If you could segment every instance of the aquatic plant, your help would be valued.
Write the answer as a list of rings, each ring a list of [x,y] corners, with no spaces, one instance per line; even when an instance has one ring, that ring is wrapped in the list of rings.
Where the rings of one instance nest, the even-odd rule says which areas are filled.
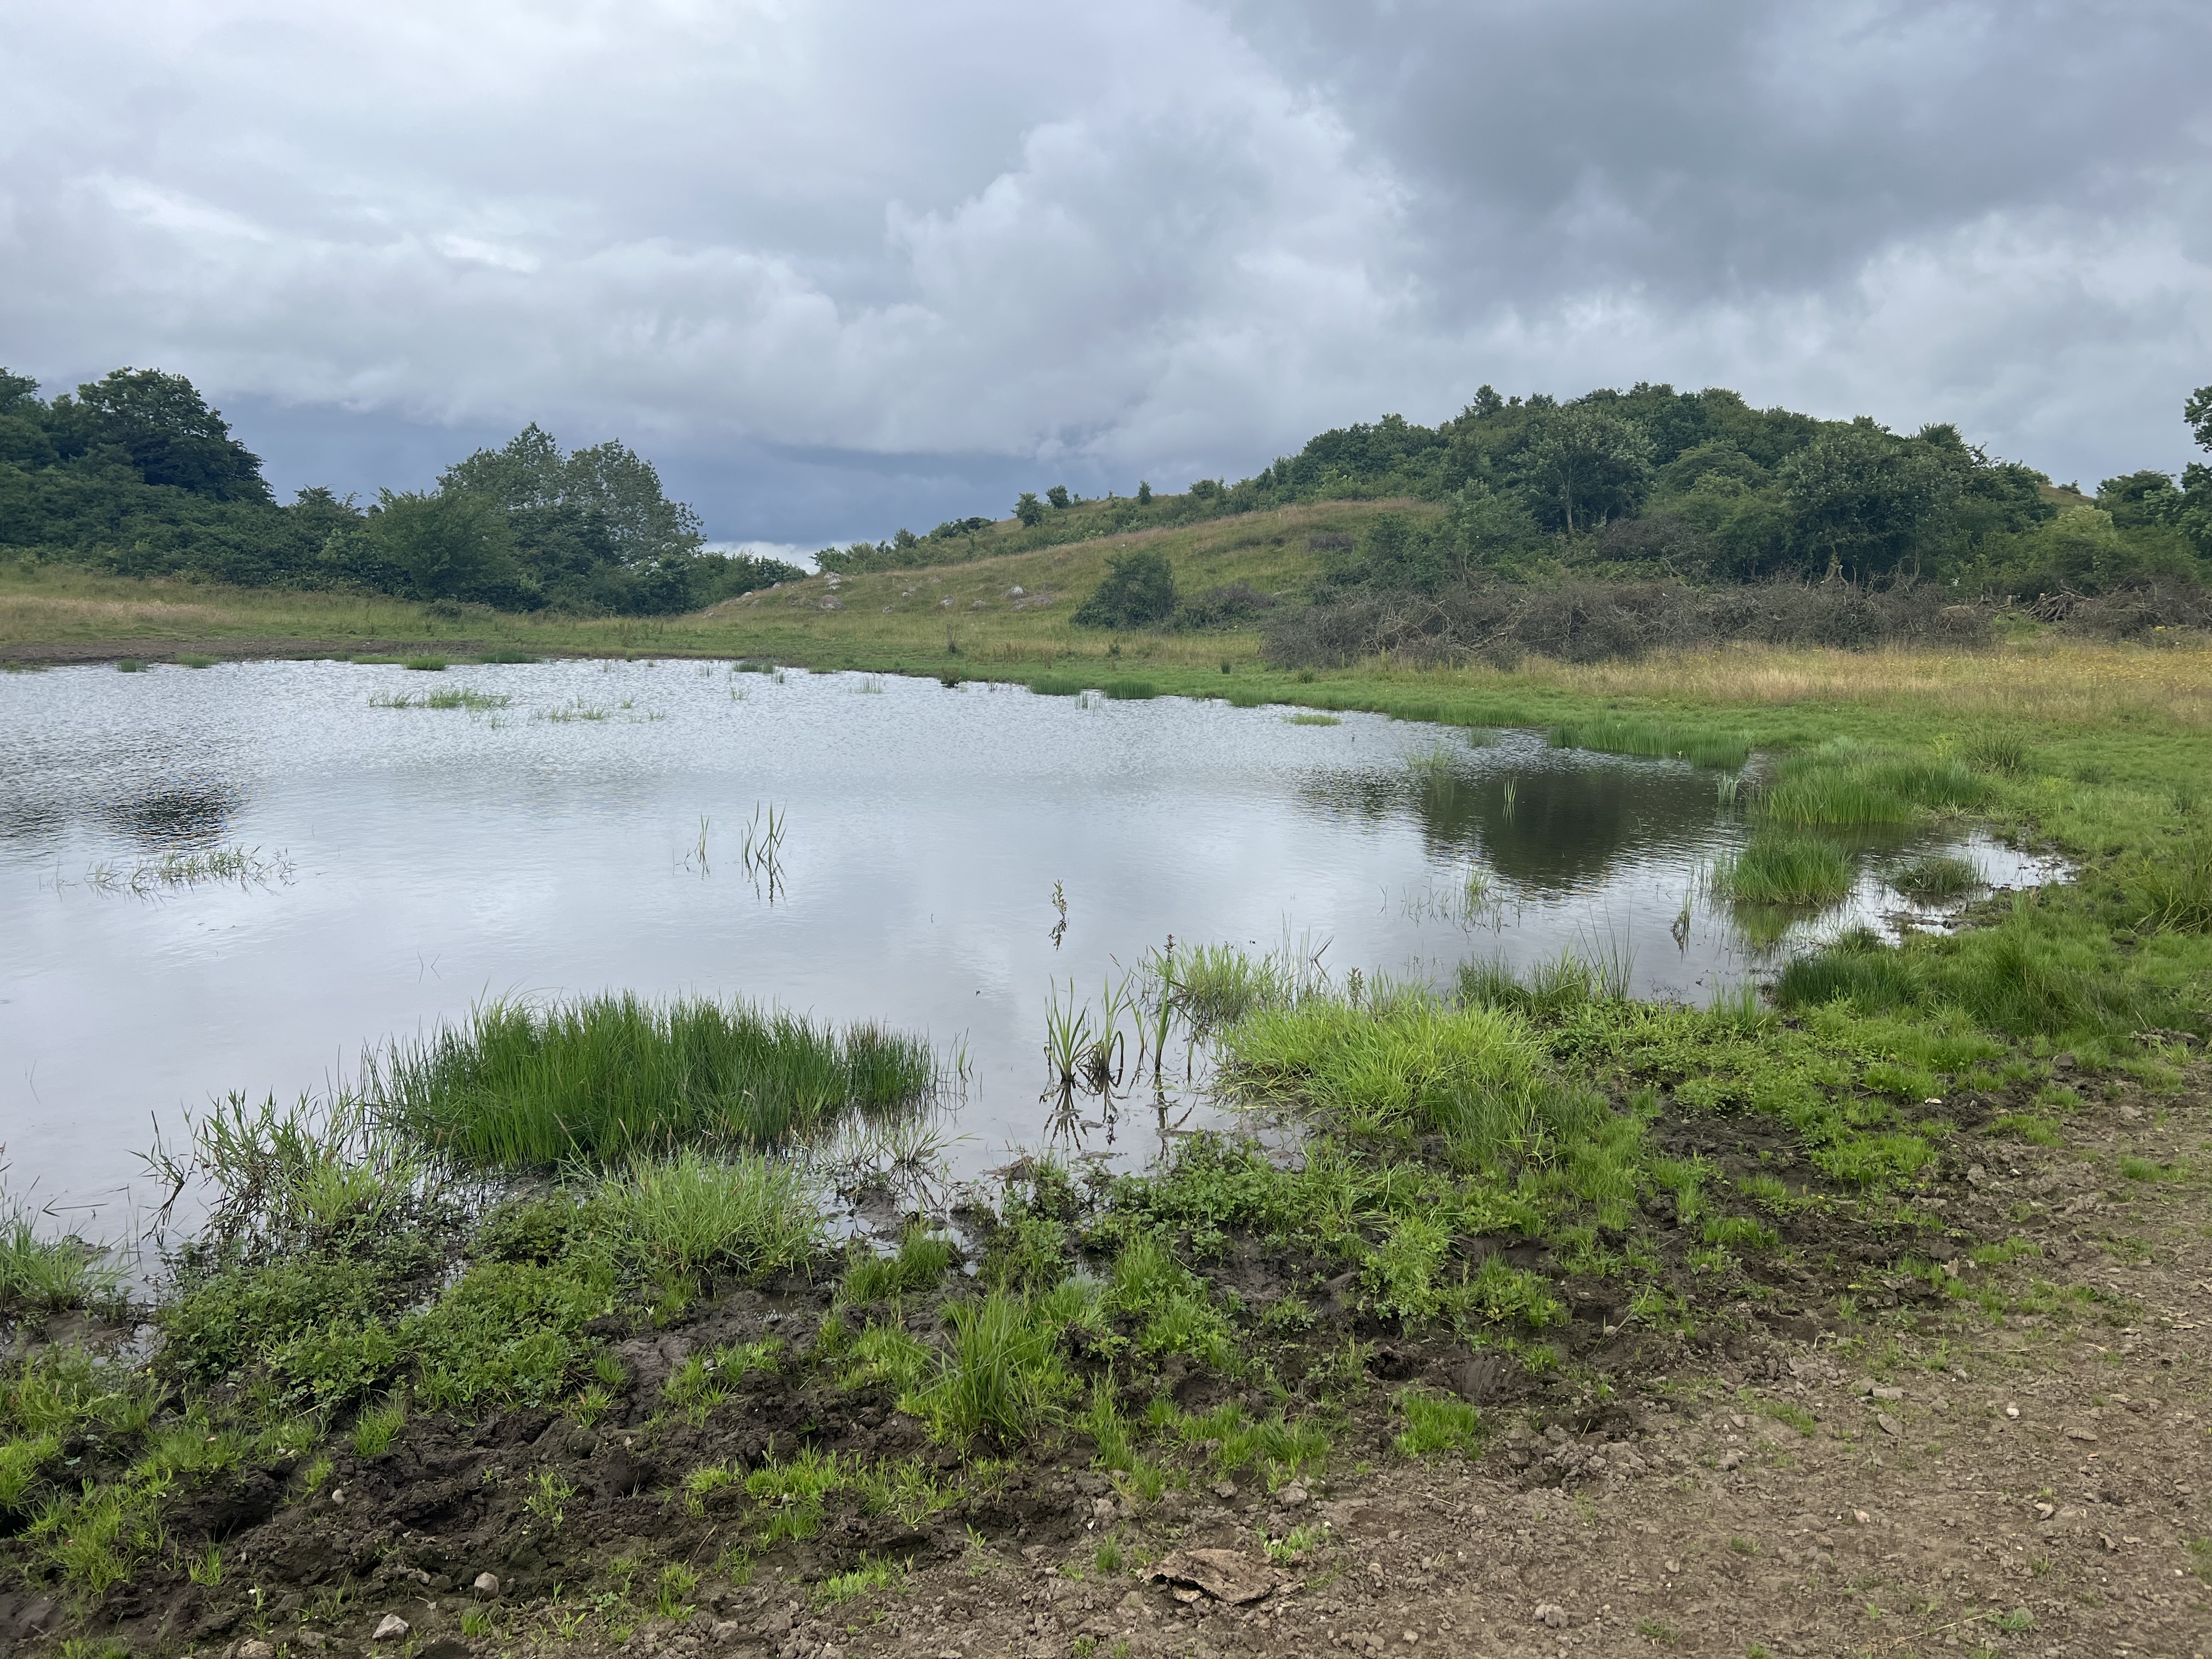
[[[519,649],[500,648],[483,653],[479,659],[480,662],[489,665],[527,665],[538,663],[542,659],[537,654]]]
[[[1285,723],[1299,726],[1335,726],[1342,724],[1340,718],[1333,714],[1313,713],[1300,713],[1284,716]]]
[[[1699,766],[1741,768],[1749,756],[1749,740],[1739,736],[1626,716],[1602,715],[1553,726],[1548,735],[1551,746],[1651,757],[1680,758]]]
[[[118,672],[128,673],[147,672],[148,665],[143,659],[127,657],[117,660],[115,666]]]
[[[79,1307],[113,1291],[121,1273],[101,1250],[74,1237],[41,1239],[27,1213],[0,1194],[0,1312],[33,1311],[44,1314]],[[3,1495],[0,1496],[0,1511],[9,1507]]]
[[[1905,897],[1924,903],[1945,903],[1984,889],[1989,885],[1972,860],[1955,855],[1930,854],[1911,860],[1890,874],[1890,884]]]
[[[1131,678],[1118,678],[1107,681],[1102,689],[1106,698],[1111,700],[1151,700],[1158,695],[1156,685],[1150,681]]]
[[[1856,877],[1854,863],[1842,847],[1827,838],[1776,829],[1763,829],[1753,836],[1741,852],[1716,864],[1713,874],[1714,890],[1737,904],[1814,906],[1835,903],[1849,893]]]
[[[380,692],[370,696],[369,707],[402,710],[406,708],[489,710],[507,708],[513,699],[506,694],[485,692],[466,687],[414,696],[404,693]]]
[[[1464,963],[1458,972],[1457,999],[1464,1004],[1550,1017],[1591,1003],[1626,1001],[1632,980],[1632,957],[1625,946],[1609,939],[1601,948],[1586,954],[1570,947],[1521,971],[1499,957]]]
[[[1771,822],[1801,827],[1851,827],[1911,823],[1921,811],[1959,809],[1982,804],[1990,794],[1990,783],[1960,761],[1893,753],[1838,739],[1784,758],[1755,803],[1755,813]]]
[[[261,848],[231,846],[210,848],[200,852],[173,854],[125,867],[106,863],[88,866],[84,878],[85,885],[102,893],[126,891],[143,898],[165,888],[194,886],[214,882],[235,882],[244,884],[290,882],[295,867],[285,853],[264,854]]]
[[[492,1167],[550,1169],[575,1159],[607,1163],[699,1142],[765,1145],[812,1130],[848,1112],[885,1113],[917,1103],[932,1093],[939,1072],[928,1042],[864,1023],[839,1030],[787,1012],[691,998],[657,1006],[625,993],[543,1007],[499,1000],[479,1006],[460,1027],[443,1026],[424,1041],[395,1044],[366,1069],[362,1092],[384,1119],[465,1163]]]
[[[1033,676],[1026,682],[1028,690],[1034,695],[1043,696],[1079,696],[1086,688],[1084,680],[1078,676],[1058,673],[1042,673]]]
[[[449,665],[448,659],[442,656],[425,654],[407,657],[401,659],[400,665],[404,669],[416,672],[445,672]]]

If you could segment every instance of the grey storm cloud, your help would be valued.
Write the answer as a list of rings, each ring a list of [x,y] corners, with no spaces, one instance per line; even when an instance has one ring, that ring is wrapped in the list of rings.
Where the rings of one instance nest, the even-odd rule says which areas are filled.
[[[2063,477],[2181,461],[2180,398],[2212,376],[2212,119],[2198,83],[2212,53],[2212,10],[2201,5],[1580,3],[1023,6],[753,3],[82,3],[0,15],[11,94],[0,111],[0,360],[58,384],[124,362],[182,369],[218,398],[284,483],[375,483],[536,419],[578,442],[619,434],[656,456],[722,536],[811,540],[984,509],[1050,477],[1091,489],[1249,470],[1320,428],[1396,410],[1427,421],[1453,413],[1480,383],[1563,393],[1644,379],[1735,386],[1755,400],[1914,424],[1940,419]]]

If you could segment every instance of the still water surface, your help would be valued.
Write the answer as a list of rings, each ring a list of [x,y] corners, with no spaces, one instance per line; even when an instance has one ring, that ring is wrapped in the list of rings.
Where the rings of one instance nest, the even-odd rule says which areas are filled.
[[[9,1189],[76,1224],[143,1196],[136,1154],[213,1096],[314,1091],[356,1075],[363,1047],[425,1030],[489,996],[629,990],[755,999],[836,1020],[878,1019],[965,1049],[969,1080],[950,1124],[955,1170],[972,1174],[1036,1141],[1049,1115],[1042,1040],[1050,981],[1091,994],[1167,939],[1319,952],[1326,968],[1445,982],[1465,959],[1625,952],[1638,994],[1702,1002],[1771,963],[1703,893],[1699,873],[1744,835],[1710,769],[1549,750],[1539,733],[1468,734],[1348,714],[1338,726],[1292,725],[1285,712],[1176,699],[1120,703],[846,674],[737,674],[723,665],[634,662],[469,666],[435,675],[337,663],[260,663],[126,675],[91,667],[0,678],[0,1145]],[[129,876],[167,855],[258,848],[268,878],[130,890]],[[744,872],[744,825],[772,805],[786,826],[774,890]],[[377,708],[371,700],[470,689],[511,701],[493,710]],[[1142,1115],[1092,1135],[1093,1149],[1142,1159],[1158,1143]],[[2019,880],[2025,866],[2002,847],[1969,847],[1995,881]],[[1870,875],[1845,915],[1872,915],[1897,902]],[[1055,942],[1054,883],[1066,896],[1067,927]]]

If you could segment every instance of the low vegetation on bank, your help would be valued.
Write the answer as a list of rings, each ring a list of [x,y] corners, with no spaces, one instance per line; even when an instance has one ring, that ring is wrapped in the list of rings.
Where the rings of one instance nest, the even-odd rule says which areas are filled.
[[[2106,1078],[2166,1088],[2208,1027],[2212,893],[2194,738],[2151,731],[2069,748],[1981,726],[1911,733],[1814,733],[1742,781],[1752,840],[1717,879],[1744,905],[1816,903],[1864,867],[1970,908],[1959,931],[1847,938],[1788,964],[1771,989],[1698,1009],[1629,1001],[1606,965],[1565,958],[1522,975],[1478,957],[1441,988],[1368,981],[1217,945],[1161,952],[1113,1012],[1207,1054],[1222,1097],[1290,1133],[1192,1137],[1156,1170],[1110,1177],[1035,1153],[949,1209],[912,1185],[923,1140],[895,1133],[952,1063],[913,1038],[702,1003],[487,1006],[463,1026],[390,1051],[354,1092],[292,1109],[232,1101],[161,1163],[209,1218],[163,1265],[153,1303],[125,1311],[100,1255],[16,1221],[0,1230],[0,1312],[17,1334],[0,1380],[0,1562],[56,1607],[52,1635],[115,1633],[134,1648],[348,1628],[349,1609],[403,1577],[451,1588],[491,1570],[506,1588],[480,1620],[516,1632],[556,1615],[615,1641],[719,1584],[773,1571],[853,1597],[916,1553],[1069,1528],[1066,1470],[1092,1481],[1107,1523],[1228,1474],[1271,1488],[1387,1459],[1479,1455],[1510,1406],[1592,1421],[1643,1380],[1820,1330],[1870,1344],[1934,1302],[1977,1306],[1972,1254],[2008,1248],[1947,1224],[1944,1199],[2010,1140],[2045,1140]],[[2078,860],[2073,884],[1976,901],[1968,871],[1885,865],[1873,831],[1973,818],[2050,838]],[[1771,737],[1743,709],[1584,713],[1554,731],[1559,743],[1696,758],[1724,778]],[[834,1237],[822,1201],[830,1179],[890,1218],[872,1241]],[[151,1318],[161,1339],[144,1361],[97,1340],[102,1314]],[[1408,717],[1462,719],[1473,705],[1437,702]]]

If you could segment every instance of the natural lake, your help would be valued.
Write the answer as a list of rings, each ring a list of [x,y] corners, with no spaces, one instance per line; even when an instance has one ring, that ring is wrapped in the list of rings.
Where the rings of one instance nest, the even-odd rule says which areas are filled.
[[[972,1176],[1040,1141],[1053,1113],[1042,1043],[1051,984],[1092,997],[1169,940],[1292,952],[1328,970],[1444,982],[1470,957],[1529,965],[1568,950],[1626,963],[1636,994],[1705,1003],[1814,930],[1899,908],[1873,871],[1843,909],[1754,942],[1706,892],[1702,873],[1745,836],[1721,772],[1549,748],[1541,732],[1470,733],[1351,714],[1329,725],[1218,702],[1048,697],[1013,686],[638,661],[457,666],[441,674],[325,661],[58,671],[0,677],[0,1139],[9,1193],[70,1224],[113,1236],[145,1190],[136,1155],[213,1097],[320,1091],[355,1076],[365,1048],[419,1034],[489,996],[556,996],[609,989],[731,997],[926,1033],[966,1066],[945,1124],[953,1169]],[[1141,1161],[1158,1146],[1158,1116],[1133,1106],[1112,1123],[1094,1109],[1082,1147]],[[2035,878],[2019,854],[1978,838],[1960,845],[2000,885]],[[771,879],[742,857],[749,824],[759,846],[772,811],[781,834]],[[1203,1102],[1177,1103],[1184,1124],[1205,1121]]]

